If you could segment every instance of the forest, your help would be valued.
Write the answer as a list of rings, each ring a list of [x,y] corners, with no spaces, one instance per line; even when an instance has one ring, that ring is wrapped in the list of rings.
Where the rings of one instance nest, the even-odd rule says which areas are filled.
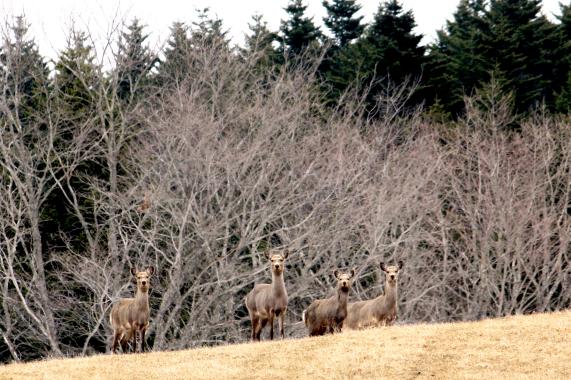
[[[115,300],[134,294],[130,268],[156,267],[150,292],[151,322],[147,341],[155,352],[248,341],[250,325],[244,299],[255,283],[271,281],[266,251],[275,248],[289,249],[284,276],[289,298],[285,337],[304,336],[300,313],[315,299],[332,293],[335,270],[356,269],[350,300],[370,299],[381,293],[384,277],[378,263],[405,262],[399,278],[399,323],[457,321],[558,310],[571,307],[571,64],[571,4],[562,6],[555,22],[541,14],[541,0],[460,0],[454,15],[431,45],[421,45],[422,36],[414,32],[414,15],[397,0],[381,1],[371,23],[364,23],[357,0],[324,0],[327,16],[321,29],[307,13],[303,0],[289,0],[279,30],[271,31],[261,15],[253,15],[244,46],[234,46],[222,21],[205,9],[172,24],[167,44],[156,52],[149,46],[147,28],[139,19],[127,20],[109,42],[105,57],[97,54],[89,30],[70,28],[66,46],[53,61],[42,56],[24,16],[6,18],[0,49],[0,363],[109,352],[110,336],[109,312]]]

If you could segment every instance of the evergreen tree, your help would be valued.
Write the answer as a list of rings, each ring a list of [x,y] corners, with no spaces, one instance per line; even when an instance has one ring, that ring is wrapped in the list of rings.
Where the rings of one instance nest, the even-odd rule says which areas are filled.
[[[143,31],[144,27],[140,24],[138,19],[135,18],[126,29],[121,34],[118,46],[118,50],[116,59],[117,65],[116,69],[117,73],[118,96],[122,99],[131,99],[145,84],[145,79],[156,63],[156,59],[145,43],[148,37]]]
[[[514,99],[516,112],[526,112],[532,107],[539,105],[542,101],[546,101],[548,105],[553,103],[553,79],[554,55],[558,54],[552,50],[557,44],[556,28],[540,13],[541,7],[541,0],[491,0],[487,19],[490,26],[488,34],[484,35],[484,42],[488,49],[487,54],[489,61],[497,65],[505,75],[508,88],[514,91]]]
[[[252,16],[253,23],[248,25],[251,33],[246,35],[245,40],[245,53],[249,55],[252,54],[257,54],[257,67],[266,68],[278,63],[280,56],[276,51],[273,45],[277,40],[278,37],[276,33],[270,31],[267,26],[267,22],[262,20],[262,16],[260,14]]]
[[[559,112],[568,113],[571,111],[571,5],[560,4],[561,10],[561,15],[557,17],[560,22],[558,26],[559,36],[559,42],[558,44],[560,53],[556,76],[560,78],[566,78],[566,82],[555,81],[556,84],[560,84],[560,87],[555,87],[556,97],[556,108]]]
[[[399,83],[408,77],[414,79],[419,78],[421,74],[425,48],[419,45],[423,35],[414,34],[413,30],[416,24],[411,10],[404,12],[402,7],[397,0],[391,0],[386,3],[380,5],[379,9],[366,33],[365,42],[365,50],[369,50],[374,59],[371,63],[371,70],[375,70],[378,76],[388,75],[391,81]]]
[[[281,49],[290,56],[298,56],[308,48],[318,44],[321,33],[318,27],[316,27],[311,18],[304,16],[307,6],[303,5],[302,0],[291,0],[285,9],[289,16],[288,20],[282,20],[280,29],[281,33]]]
[[[55,86],[58,92],[58,98],[60,99],[61,111],[66,113],[70,120],[83,118],[89,116],[89,111],[92,107],[92,91],[96,87],[98,78],[97,72],[97,68],[94,62],[95,56],[92,46],[87,43],[87,36],[83,31],[72,30],[68,40],[66,49],[60,54],[59,59],[55,66]]]
[[[568,72],[566,80],[560,90],[557,94],[555,102],[555,106],[557,111],[568,115],[571,111],[571,72]]]
[[[164,58],[160,63],[158,69],[158,85],[167,85],[180,84],[184,78],[188,75],[188,63],[190,51],[190,41],[188,35],[188,26],[181,22],[174,22],[170,29],[170,37],[167,43],[167,46],[164,52]]]
[[[365,27],[361,22],[364,16],[355,17],[355,14],[362,8],[357,4],[355,0],[333,0],[330,3],[328,0],[324,0],[322,4],[327,9],[327,15],[324,19],[324,22],[327,27],[333,34],[335,38],[335,44],[339,47],[344,47],[361,36]]]
[[[95,128],[86,128],[87,125],[92,125],[96,111],[97,100],[100,95],[99,88],[101,84],[99,67],[94,63],[95,57],[93,47],[88,43],[87,36],[84,32],[72,29],[69,35],[66,48],[61,52],[55,66],[54,87],[54,105],[57,109],[58,119],[58,127],[61,132],[56,144],[64,147],[70,143],[78,131],[90,130],[90,136],[93,140],[92,151],[92,159],[83,161],[76,169],[75,174],[69,181],[76,194],[80,194],[78,201],[80,205],[85,206],[90,202],[87,197],[89,187],[85,182],[85,178],[89,177],[102,179],[106,177],[106,172],[99,155],[97,143],[100,137],[95,135]],[[54,244],[61,244],[61,234],[67,234],[73,244],[79,248],[85,243],[83,235],[78,236],[77,231],[78,220],[76,215],[66,207],[66,196],[60,190],[53,192],[47,202],[50,206],[49,211],[51,215],[45,226],[50,241]]]
[[[325,55],[319,70],[324,79],[323,88],[324,86],[327,98],[333,102],[336,102],[342,94],[356,77],[354,70],[356,57],[353,51],[353,46],[352,42],[358,39],[363,33],[365,26],[361,22],[363,16],[357,17],[354,15],[359,11],[360,7],[354,0],[334,0],[331,2],[324,0],[322,4],[327,9],[327,15],[324,19],[324,23],[334,35],[332,43]]]
[[[192,24],[190,42],[192,47],[196,48],[217,49],[228,49],[229,47],[228,31],[223,30],[223,24],[221,19],[211,17],[209,8],[205,8],[197,11],[199,21]]]
[[[378,96],[389,82],[393,84],[400,84],[408,79],[413,80],[419,79],[422,73],[425,48],[419,45],[423,36],[414,34],[415,21],[411,11],[404,12],[402,7],[397,0],[392,0],[380,5],[372,23],[356,43],[347,45],[336,54],[325,75],[332,97],[337,97],[350,85],[369,89],[368,100],[369,109],[373,110]],[[421,101],[415,98],[414,102]]]
[[[554,92],[561,88],[557,78],[566,77],[560,63],[564,47],[559,29],[540,14],[541,0],[492,0],[488,9],[484,0],[462,0],[454,16],[454,20],[447,25],[447,30],[439,33],[437,44],[431,47],[429,63],[427,67],[429,88],[442,102],[447,110],[457,115],[463,111],[463,95],[469,94],[489,82],[491,72],[502,73],[504,91],[513,92],[514,106],[516,113],[524,113],[543,102],[552,107],[554,103]]]
[[[7,35],[0,50],[0,62],[1,82],[8,105],[18,118],[18,122],[23,126],[36,122],[41,122],[42,115],[49,89],[49,71],[42,57],[34,40],[28,36],[29,26],[22,15],[15,19],[14,24],[10,26],[11,33]]]
[[[426,90],[427,100],[431,105],[437,97],[444,109],[456,116],[462,112],[464,104],[463,99],[465,93],[469,94],[481,83],[489,81],[489,74],[493,67],[486,54],[487,49],[484,45],[484,34],[488,33],[488,24],[485,18],[486,12],[484,0],[462,0],[453,16],[453,21],[448,21],[446,31],[438,31],[437,43],[431,46],[426,69]]]
[[[171,28],[171,35],[164,53],[164,59],[159,63],[157,80],[158,78],[159,85],[179,85],[186,79],[191,77],[196,70],[198,65],[197,58],[204,59],[212,54],[226,53],[230,51],[229,42],[227,32],[223,28],[222,20],[210,17],[208,8],[198,10],[198,21],[192,23],[192,27],[189,28],[186,24],[179,22],[175,22]]]

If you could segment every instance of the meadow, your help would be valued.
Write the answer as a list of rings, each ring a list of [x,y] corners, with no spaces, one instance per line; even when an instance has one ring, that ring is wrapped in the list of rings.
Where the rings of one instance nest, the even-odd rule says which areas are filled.
[[[239,344],[177,351],[121,355],[97,355],[89,357],[45,360],[27,363],[12,364],[0,367],[0,379],[87,379],[91,380],[136,378],[153,379],[366,379],[392,378],[407,379],[548,379],[567,379],[571,377],[571,345],[568,340],[571,335],[571,311],[508,317],[470,322],[405,325],[359,331],[346,331],[340,334],[314,338],[288,339],[281,341]]]

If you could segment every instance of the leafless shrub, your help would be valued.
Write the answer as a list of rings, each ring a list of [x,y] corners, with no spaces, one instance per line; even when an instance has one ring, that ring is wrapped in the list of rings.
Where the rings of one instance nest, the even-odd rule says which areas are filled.
[[[1,290],[0,331],[6,352],[15,360],[55,354],[84,354],[104,350],[112,329],[107,320],[112,302],[126,292],[128,268],[150,262],[158,271],[151,293],[151,324],[148,333],[155,350],[244,341],[251,334],[243,296],[268,273],[262,251],[284,245],[292,250],[285,273],[288,290],[287,337],[304,336],[300,313],[313,299],[322,298],[331,286],[331,268],[357,267],[351,302],[379,295],[377,260],[407,261],[407,270],[400,275],[399,314],[400,322],[453,320],[561,309],[570,305],[569,215],[571,138],[567,122],[540,114],[522,123],[522,132],[507,134],[502,128],[514,118],[493,96],[483,109],[475,98],[467,118],[457,124],[437,127],[426,124],[417,111],[402,117],[397,99],[408,93],[404,88],[388,92],[383,100],[386,112],[374,120],[363,120],[362,102],[348,92],[342,107],[332,109],[323,105],[316,90],[318,83],[311,64],[261,72],[256,59],[238,57],[224,45],[190,49],[187,56],[190,72],[177,86],[152,88],[139,102],[120,102],[111,74],[98,67],[96,84],[89,88],[91,112],[76,120],[56,103],[57,93],[47,93],[45,108],[23,127],[12,91],[1,92],[0,177],[0,256]],[[76,219],[75,232],[61,231],[61,247],[43,246],[41,211],[46,199],[57,190]],[[80,172],[81,165],[96,160],[105,171],[105,176]],[[82,245],[73,239],[80,230]],[[10,85],[4,76],[2,86]],[[65,137],[66,144],[55,143]]]

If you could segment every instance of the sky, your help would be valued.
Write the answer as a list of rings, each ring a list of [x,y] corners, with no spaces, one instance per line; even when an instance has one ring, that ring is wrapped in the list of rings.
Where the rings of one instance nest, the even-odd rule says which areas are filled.
[[[9,18],[23,14],[31,25],[30,31],[40,48],[40,52],[48,58],[55,59],[66,43],[66,36],[72,24],[83,30],[89,30],[98,51],[105,48],[103,42],[108,40],[122,23],[138,17],[146,27],[152,47],[160,48],[169,37],[169,28],[175,20],[190,23],[196,20],[196,9],[210,8],[212,14],[223,20],[223,24],[236,44],[242,44],[253,14],[262,14],[270,29],[277,30],[281,20],[288,17],[283,8],[288,4],[287,0],[90,0],[0,0],[0,17]],[[436,30],[444,28],[447,19],[451,18],[460,0],[401,0],[404,10],[412,10],[417,24],[416,33],[424,34],[423,45],[435,40]],[[321,4],[323,0],[305,0],[308,15],[313,16],[316,24],[321,25],[326,12]],[[357,0],[362,7],[359,14],[364,16],[364,22],[370,22],[381,1],[377,0]],[[543,13],[553,20],[553,14],[559,14],[559,0],[543,0]]]

